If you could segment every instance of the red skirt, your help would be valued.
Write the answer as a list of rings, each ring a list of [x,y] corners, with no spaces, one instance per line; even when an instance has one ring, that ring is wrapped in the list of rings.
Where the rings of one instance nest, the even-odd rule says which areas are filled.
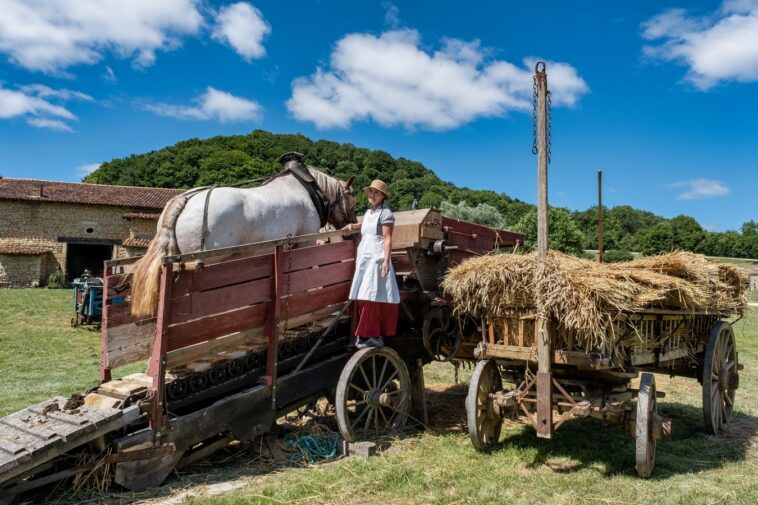
[[[392,336],[396,334],[399,304],[394,304],[361,300],[357,300],[359,319],[356,329],[355,336],[366,337],[383,337]]]

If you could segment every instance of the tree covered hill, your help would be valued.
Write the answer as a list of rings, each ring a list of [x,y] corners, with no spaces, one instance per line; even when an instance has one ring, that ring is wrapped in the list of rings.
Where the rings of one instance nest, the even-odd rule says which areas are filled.
[[[159,150],[106,162],[83,180],[90,183],[179,188],[188,188],[213,184],[232,184],[275,174],[281,168],[276,160],[283,152],[296,151],[304,153],[306,163],[343,180],[355,175],[355,187],[362,188],[377,178],[387,181],[392,195],[392,207],[396,210],[409,210],[415,200],[418,208],[441,206],[445,202],[446,211],[465,214],[465,218],[503,226],[525,232],[531,237],[535,209],[533,205],[490,190],[474,190],[443,181],[421,163],[401,158],[394,158],[384,151],[372,150],[325,140],[314,141],[300,134],[274,134],[261,129],[246,135],[220,136],[207,139],[190,139]],[[758,224],[752,221],[744,224],[742,232],[713,233],[704,231],[692,217],[680,216],[670,220],[627,206],[605,209],[604,228],[604,249],[624,249],[651,253],[679,248],[720,256],[758,257]],[[551,213],[551,245],[568,252],[597,247],[597,207],[581,211]],[[359,207],[366,208],[365,196],[358,191]]]

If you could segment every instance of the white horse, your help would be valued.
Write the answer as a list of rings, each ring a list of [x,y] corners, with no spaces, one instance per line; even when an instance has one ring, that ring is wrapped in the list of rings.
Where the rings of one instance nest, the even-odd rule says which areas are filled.
[[[263,185],[255,188],[216,187],[195,189],[174,197],[168,202],[159,219],[157,232],[145,254],[135,265],[131,281],[131,312],[134,317],[143,318],[153,316],[157,309],[161,258],[165,256],[238,245],[319,232],[321,219],[311,196],[302,183],[289,171]],[[353,177],[344,183],[309,166],[306,170],[314,179],[328,201],[327,222],[338,229],[357,221],[354,209],[356,201],[351,190]],[[284,170],[302,168],[302,155],[288,152],[279,159],[285,164]]]

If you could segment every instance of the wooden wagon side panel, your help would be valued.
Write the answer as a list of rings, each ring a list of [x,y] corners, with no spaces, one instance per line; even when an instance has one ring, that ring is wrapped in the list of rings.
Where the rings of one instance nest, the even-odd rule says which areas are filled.
[[[110,379],[110,369],[149,358],[151,345],[155,334],[155,318],[138,320],[131,315],[129,302],[131,294],[129,282],[129,274],[138,257],[106,262],[105,269],[103,291],[103,311],[101,333],[101,382]]]

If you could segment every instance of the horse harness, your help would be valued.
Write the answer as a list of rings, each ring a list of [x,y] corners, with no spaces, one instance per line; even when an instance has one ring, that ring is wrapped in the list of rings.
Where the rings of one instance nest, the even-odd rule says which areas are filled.
[[[281,172],[268,178],[261,186],[265,185],[280,177],[291,174],[301,183],[308,193],[316,209],[320,219],[320,228],[326,225],[329,213],[329,201],[325,194],[313,176],[302,163],[288,163]],[[255,179],[228,186],[212,185],[187,191],[184,195],[189,197],[198,192],[207,189],[204,205],[202,229],[200,247],[200,251],[205,251],[205,245],[208,228],[208,211],[211,192],[218,187],[236,187],[248,184],[262,180],[263,179]]]

